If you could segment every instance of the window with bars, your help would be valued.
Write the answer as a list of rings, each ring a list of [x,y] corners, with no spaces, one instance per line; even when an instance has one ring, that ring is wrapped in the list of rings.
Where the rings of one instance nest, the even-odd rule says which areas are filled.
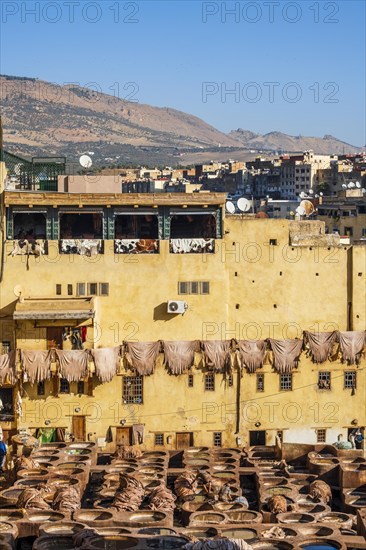
[[[317,443],[325,443],[326,441],[326,429],[316,429],[316,437]]]
[[[77,296],[85,296],[86,294],[90,296],[109,296],[109,283],[105,282],[95,283],[97,282],[87,283],[80,282],[76,284],[76,292]],[[72,285],[67,285],[70,286],[72,289]]]
[[[85,284],[86,283],[77,283],[77,295],[80,296],[84,296],[86,295]]]
[[[178,294],[182,295],[192,294],[190,295],[206,294],[210,294],[210,283],[207,281],[190,281],[186,282],[178,282]]]
[[[318,376],[318,388],[324,390],[330,390],[331,388],[331,373],[328,371],[319,371]]]
[[[59,393],[63,393],[65,394],[70,393],[70,384],[67,379],[65,379],[61,378],[60,380]]]
[[[156,433],[154,438],[155,442],[155,446],[160,446],[164,445],[164,434],[162,433]]]
[[[256,391],[259,392],[263,392],[264,390],[264,374],[262,373],[257,373],[256,376]]]
[[[2,341],[1,344],[1,352],[2,354],[6,354],[10,352],[11,350],[11,345],[10,341]]]
[[[45,395],[45,383],[46,382],[42,381],[37,384],[37,395],[41,396]]]
[[[89,283],[87,284],[88,294],[90,296],[97,295],[98,291],[98,283]]]
[[[123,403],[129,404],[133,403],[134,404],[143,404],[143,377],[139,375],[135,376],[123,376]]]
[[[189,374],[188,377],[188,387],[193,387],[194,385],[194,376],[191,374]]]
[[[221,447],[222,445],[222,432],[214,432],[213,435],[213,446],[216,447]]]
[[[214,373],[207,373],[206,375],[205,373],[204,381],[205,391],[214,391],[215,389],[215,377]]]
[[[62,293],[62,285],[60,284],[56,284],[56,295],[61,295]]]
[[[345,389],[349,388],[352,389],[356,389],[357,375],[356,371],[345,371],[344,374],[344,387]]]
[[[80,394],[84,394],[85,392],[85,386],[84,381],[78,381],[77,384],[77,393]]]
[[[280,390],[285,391],[293,390],[292,389],[292,374],[288,373],[286,374],[280,374]]]
[[[109,283],[99,283],[99,296],[108,296],[109,294]]]
[[[67,294],[70,295],[68,296],[73,295],[73,286],[72,284],[68,284],[67,287]]]

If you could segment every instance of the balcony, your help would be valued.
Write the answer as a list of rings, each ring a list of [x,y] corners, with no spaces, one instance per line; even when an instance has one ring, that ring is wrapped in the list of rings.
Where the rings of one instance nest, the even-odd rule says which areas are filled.
[[[114,254],[159,254],[159,239],[114,239]]]
[[[101,239],[63,239],[59,241],[59,250],[60,254],[76,254],[85,256],[89,257],[104,253],[104,241]]]
[[[211,238],[183,238],[179,239],[170,239],[170,253],[175,254],[203,254],[215,253],[215,239]]]

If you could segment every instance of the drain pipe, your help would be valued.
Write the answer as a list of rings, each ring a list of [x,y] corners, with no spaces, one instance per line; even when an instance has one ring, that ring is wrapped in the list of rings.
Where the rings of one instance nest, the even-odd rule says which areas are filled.
[[[240,414],[241,388],[241,369],[239,365],[237,368],[237,378],[236,399],[236,426],[235,435],[238,435],[240,432]]]

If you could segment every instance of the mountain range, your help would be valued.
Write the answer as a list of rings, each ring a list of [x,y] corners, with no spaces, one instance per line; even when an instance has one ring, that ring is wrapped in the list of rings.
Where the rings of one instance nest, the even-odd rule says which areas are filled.
[[[240,128],[225,134],[197,117],[168,107],[161,108],[122,99],[73,84],[59,85],[32,78],[1,75],[0,80],[0,96],[4,146],[6,150],[25,156],[41,156],[62,155],[73,161],[85,151],[94,151],[96,161],[100,164],[140,164],[153,165],[158,164],[183,165],[212,159],[223,160],[234,155],[239,161],[258,152],[296,152],[311,149],[318,153],[351,153],[361,150],[330,136],[319,138],[313,137],[291,136],[277,132],[262,135]]]

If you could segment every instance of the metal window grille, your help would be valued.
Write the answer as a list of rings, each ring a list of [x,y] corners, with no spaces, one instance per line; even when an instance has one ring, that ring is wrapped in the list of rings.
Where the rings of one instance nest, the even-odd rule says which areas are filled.
[[[292,390],[292,374],[280,374],[280,390]]]
[[[201,294],[205,295],[210,293],[210,285],[209,281],[187,281],[183,282],[178,282],[178,294],[183,295],[191,294],[192,295],[196,295]]]
[[[97,283],[88,283],[88,295],[92,296],[93,295],[97,295],[98,285]]]
[[[222,445],[222,432],[214,432],[213,435],[213,446],[216,447],[221,447]]]
[[[191,289],[189,290],[191,290],[190,294],[199,294],[199,283],[197,282],[192,282],[190,283]]]
[[[46,382],[42,381],[37,384],[37,395],[45,395],[45,383]]]
[[[61,378],[60,380],[60,384],[59,393],[70,393],[70,384],[68,381],[68,380]]]
[[[325,443],[326,441],[326,429],[317,429],[316,432],[317,443]]]
[[[204,281],[202,282],[201,283],[201,294],[209,294],[210,292],[210,283],[208,281]]]
[[[102,296],[108,296],[109,294],[109,283],[99,283],[99,295]]]
[[[356,371],[345,371],[344,376],[344,388],[347,388],[356,389],[357,375]]]
[[[215,375],[212,373],[207,373],[209,374],[205,374],[205,390],[208,391],[214,391],[215,389]]]
[[[62,293],[62,285],[60,284],[56,284],[56,295],[61,295]]]
[[[77,295],[80,296],[85,296],[85,283],[77,283]]]
[[[2,341],[1,344],[1,352],[4,354],[6,354],[10,352],[11,350],[11,345],[10,341]]]
[[[188,283],[186,282],[178,282],[178,294],[188,294]]]
[[[160,446],[164,445],[164,434],[162,433],[158,433],[156,434],[155,435],[155,446]]]
[[[72,284],[68,284],[67,287],[67,294],[70,295],[68,296],[73,295],[73,286]]]
[[[77,393],[80,394],[84,394],[85,392],[85,390],[84,381],[78,381],[77,386]]]
[[[191,374],[189,374],[188,377],[188,387],[193,387],[194,385],[194,376]]]
[[[135,404],[143,404],[143,377],[138,375],[136,376],[123,376],[123,403],[128,404],[134,403]]]
[[[318,387],[319,389],[330,390],[331,388],[331,373],[328,371],[320,371],[318,374]]]
[[[262,373],[257,373],[256,378],[256,386],[257,392],[263,392],[264,390],[264,374]]]

